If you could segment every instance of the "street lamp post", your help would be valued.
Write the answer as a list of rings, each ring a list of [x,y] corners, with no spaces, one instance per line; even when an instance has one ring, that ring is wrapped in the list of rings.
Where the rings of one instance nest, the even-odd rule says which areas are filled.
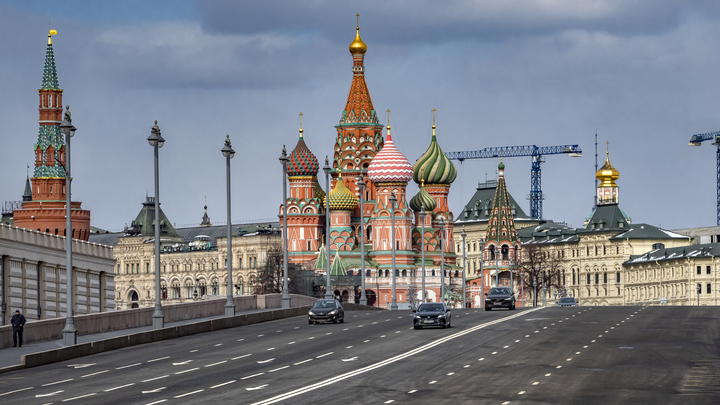
[[[230,139],[228,134],[223,147],[221,150],[222,154],[226,159],[226,173],[227,209],[227,256],[226,260],[227,274],[227,301],[225,305],[225,316],[235,316],[235,307],[232,288],[233,284],[232,271],[232,247],[231,214],[231,184],[230,161],[234,156],[235,152],[232,148]]]
[[[484,285],[484,267],[483,269],[484,261],[484,240],[480,238],[480,243],[479,241],[481,251],[480,260],[480,270],[481,292],[481,307],[485,307]]]
[[[151,130],[151,134],[147,139],[149,143],[154,149],[154,179],[155,195],[154,199],[155,209],[155,221],[154,223],[155,237],[155,310],[152,316],[153,329],[162,329],[164,326],[164,316],[162,312],[160,297],[160,236],[159,191],[159,176],[158,149],[164,145],[165,140],[161,137],[161,132],[156,120],[154,125]]]
[[[498,250],[498,246],[495,246],[495,262],[496,272],[495,287],[498,287],[499,285],[499,258],[500,250]]]
[[[445,224],[443,219],[441,218],[439,223],[440,227],[440,243],[441,263],[441,267],[440,271],[441,275],[441,302],[445,302],[445,287],[444,283],[445,279],[444,258],[444,226]]]
[[[424,210],[424,205],[421,201],[421,209],[419,215],[421,219],[421,232],[420,243],[421,243],[420,247],[421,251],[421,267],[422,273],[421,277],[422,281],[422,303],[427,301],[426,295],[425,272],[425,259],[424,250],[425,252],[424,243],[424,224],[427,213]]]
[[[697,283],[696,292],[697,290],[697,298],[698,306],[700,306],[700,300],[701,288],[701,284],[699,283]]]
[[[76,128],[72,125],[72,121],[69,106],[66,106],[66,111],[62,122],[60,128],[65,137],[65,157],[66,197],[66,229],[65,233],[66,255],[66,274],[67,300],[66,323],[63,332],[63,346],[69,346],[77,344],[77,331],[74,326],[73,311],[73,292],[72,255],[72,240],[73,234],[72,230],[71,207],[71,167],[70,140],[74,135]]]
[[[332,299],[333,295],[331,289],[331,278],[330,271],[331,273],[330,256],[330,210],[329,203],[330,191],[329,174],[331,170],[327,156],[326,154],[325,164],[323,168],[326,179],[326,186],[325,207],[326,227],[325,231],[326,241],[326,253],[327,271],[326,275],[327,281],[325,299]]]
[[[524,272],[521,270],[520,274],[521,282],[520,281],[521,287],[521,299],[522,307],[525,307],[524,285]]]
[[[534,291],[533,298],[533,306],[536,307],[537,305],[537,280],[535,276],[533,279],[533,287]]]
[[[557,304],[557,300],[558,292],[556,289],[554,292],[555,302],[556,306]]]
[[[544,278],[543,279],[543,284],[542,288],[543,292],[543,307],[547,306],[546,305],[547,293],[547,286],[546,286]]]
[[[466,247],[465,242],[466,234],[465,229],[463,224],[463,226],[461,236],[462,237],[463,251],[463,281],[462,279],[463,285],[463,308],[467,308],[466,295],[466,279],[465,272],[467,267],[466,262]]]
[[[287,156],[285,144],[283,146],[283,150],[279,159],[283,167],[283,285],[282,304],[282,308],[290,308],[291,299],[289,295],[288,278],[288,240],[287,217],[287,164],[289,160]]]
[[[390,310],[397,310],[398,308],[396,297],[396,267],[395,230],[395,206],[397,199],[393,191],[389,198],[391,205],[391,227],[392,261],[392,302],[390,306]]]
[[[365,288],[365,246],[364,235],[365,231],[364,222],[364,190],[365,184],[361,173],[358,179],[357,183],[360,188],[359,193],[360,191],[360,239],[361,261],[361,290],[360,305],[367,305],[367,300]]]

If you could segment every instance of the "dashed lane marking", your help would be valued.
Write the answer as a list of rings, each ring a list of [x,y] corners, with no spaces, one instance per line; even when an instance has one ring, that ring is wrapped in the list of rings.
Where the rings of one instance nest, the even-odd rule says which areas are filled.
[[[566,359],[566,361],[571,361],[572,359],[573,358],[570,358]]]
[[[510,347],[509,346],[507,345],[502,348],[506,349]]]
[[[244,354],[246,355],[242,355],[237,357],[231,358],[231,360],[235,360],[250,356],[252,355],[250,354]]]
[[[244,341],[244,339],[242,338],[237,340],[239,342]]]
[[[410,394],[417,392],[417,390],[412,390],[407,393]]]
[[[149,360],[147,361],[148,363],[162,360],[169,358],[170,358],[170,356],[167,356],[163,357],[155,359]]]
[[[485,358],[482,358],[478,359],[478,361],[483,361],[484,359]]]
[[[194,360],[188,360],[183,362],[171,363],[175,366],[181,365],[185,365],[193,361]]]
[[[118,370],[122,369],[136,366],[141,364],[143,363],[137,363],[133,364],[120,367],[117,367],[116,370]]]
[[[28,387],[26,388],[20,389],[4,393],[0,394],[0,396],[8,395],[11,394],[27,390],[33,389],[33,387]]]
[[[63,402],[71,401],[73,400],[87,397],[96,395],[96,393],[90,393],[92,394],[88,394],[76,397],[65,399],[61,401]]]
[[[389,400],[383,403],[387,404],[392,403],[395,401],[393,400]]]
[[[207,365],[203,366],[206,367],[211,367],[217,365],[222,364],[227,362],[227,360],[223,361],[222,361],[214,363]]]
[[[119,389],[135,385],[135,383],[132,383],[128,384],[112,388],[105,390],[104,391],[104,392],[108,392]]]
[[[534,386],[539,384],[539,382],[533,382],[532,385]]]
[[[559,365],[555,368],[559,369],[562,368],[562,367],[563,366]]]
[[[196,349],[195,350],[191,350],[190,353],[198,352],[200,350]]]
[[[371,340],[364,340],[364,343],[366,343],[370,341]]]
[[[281,367],[268,371],[268,373],[270,373],[284,369],[291,367],[288,365],[286,366]]]
[[[72,378],[70,379],[68,379],[55,382],[42,385],[44,387],[49,386],[66,382],[74,380]]]
[[[178,372],[175,373],[176,375],[185,373],[197,370],[200,368],[198,367],[196,368],[194,368]]]
[[[582,353],[581,352],[577,352],[574,354],[578,355]]]
[[[259,390],[263,389],[269,385],[270,384],[266,384],[256,387],[249,387],[245,389],[248,391]]]
[[[108,370],[103,370],[105,371],[101,371],[94,373],[82,376],[79,378],[84,378],[100,374],[110,371]]]
[[[551,376],[551,373],[548,373],[544,375],[547,377]]]
[[[275,360],[275,358],[271,358],[266,360],[261,361],[257,361],[258,364],[262,364],[269,363]]]
[[[347,347],[345,348],[348,349],[349,349],[353,347],[352,345]]]
[[[234,380],[230,381],[213,386],[209,387],[209,389],[213,389],[226,385],[233,383],[234,383],[238,380]]]
[[[215,347],[222,346],[222,343],[218,343],[220,344],[215,344]]]
[[[292,364],[296,366],[304,363],[312,361],[314,359],[309,359],[296,363]]]
[[[169,375],[165,375],[163,376],[157,377],[141,381],[143,383],[158,380],[164,378],[169,377]]]
[[[251,378],[265,374],[266,373],[258,373],[256,374],[255,374],[247,376],[241,378],[241,380],[243,380]]]
[[[435,380],[433,381],[431,381],[427,384],[434,384],[438,381]]]
[[[493,352],[490,354],[494,355],[498,353],[497,352]]]
[[[272,348],[268,348],[267,351],[271,351],[276,349],[274,347]]]
[[[64,392],[64,390],[60,390],[58,391],[46,394],[39,394],[35,396],[36,398],[43,397],[54,396],[60,393]]]
[[[334,352],[330,352],[317,356],[316,357],[316,358],[320,358],[330,355],[334,354]]]
[[[466,368],[470,367],[470,365],[466,365],[462,368]]]
[[[517,394],[520,395],[526,394],[524,393],[527,391],[521,391]]]
[[[148,405],[155,405],[160,403],[168,401],[166,400],[168,399],[163,399],[158,401],[157,401],[147,404]]]
[[[450,376],[456,374],[453,372],[451,372],[446,375]]]
[[[296,343],[294,340],[293,342],[289,342],[288,345],[291,345]]]
[[[385,335],[381,335],[380,338],[384,338],[387,336]]]
[[[202,390],[198,390],[184,394],[178,395],[173,397],[175,398],[179,398],[187,396],[201,392],[205,391],[201,389]]]

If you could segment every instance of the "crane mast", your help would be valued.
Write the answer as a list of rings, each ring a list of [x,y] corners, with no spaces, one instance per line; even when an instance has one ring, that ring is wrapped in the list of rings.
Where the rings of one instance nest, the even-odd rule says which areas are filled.
[[[716,146],[716,168],[717,166],[716,175],[717,179],[716,202],[717,206],[716,211],[716,224],[720,226],[720,131],[714,131],[716,132],[711,132],[692,135],[691,139],[688,146],[700,146],[702,142],[712,140],[712,145]]]

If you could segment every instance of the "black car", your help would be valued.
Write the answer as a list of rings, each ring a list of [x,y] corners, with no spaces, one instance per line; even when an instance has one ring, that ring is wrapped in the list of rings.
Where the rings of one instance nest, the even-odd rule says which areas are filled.
[[[344,309],[338,301],[334,299],[322,299],[316,301],[310,309],[308,313],[308,320],[310,325],[320,322],[344,323]]]
[[[557,302],[556,306],[577,306],[579,305],[577,300],[573,297],[563,297]]]
[[[420,329],[426,326],[440,326],[444,328],[451,328],[451,316],[450,309],[443,303],[438,303],[432,302],[430,303],[422,303],[415,312],[413,319],[413,324],[415,329]]]
[[[494,308],[506,308],[510,310],[515,310],[515,298],[513,293],[509,287],[494,287],[486,294],[485,303],[485,310],[488,311]]]

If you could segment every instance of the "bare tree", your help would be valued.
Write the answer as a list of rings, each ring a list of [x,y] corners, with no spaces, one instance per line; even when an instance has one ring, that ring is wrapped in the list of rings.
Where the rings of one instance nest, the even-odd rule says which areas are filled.
[[[258,275],[256,289],[261,294],[282,293],[284,268],[283,261],[283,251],[280,243],[273,243],[267,247],[267,257],[265,263],[258,271]],[[297,291],[297,277],[302,270],[301,266],[289,262],[288,269],[288,275],[289,281],[288,285],[289,293],[293,293]]]
[[[537,306],[537,296],[534,292],[536,282],[538,294],[541,294],[544,285],[548,290],[554,288],[559,289],[563,288],[562,272],[560,266],[560,261],[558,255],[558,250],[553,248],[553,245],[549,245],[531,241],[522,245],[522,259],[518,268],[524,273],[522,277],[526,292],[528,290],[532,292],[534,302],[534,306]]]

